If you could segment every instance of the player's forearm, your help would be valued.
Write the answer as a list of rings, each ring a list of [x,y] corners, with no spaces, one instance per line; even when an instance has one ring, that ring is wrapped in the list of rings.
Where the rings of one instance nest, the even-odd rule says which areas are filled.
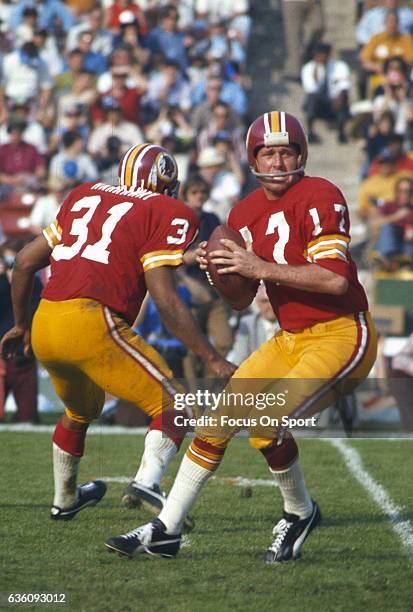
[[[265,281],[278,283],[286,286],[305,291],[321,293],[327,293],[335,295],[342,295],[347,291],[348,285],[348,281],[343,277],[335,273],[325,269],[315,264],[311,264],[295,266],[284,264],[276,264],[263,262],[261,279]]]

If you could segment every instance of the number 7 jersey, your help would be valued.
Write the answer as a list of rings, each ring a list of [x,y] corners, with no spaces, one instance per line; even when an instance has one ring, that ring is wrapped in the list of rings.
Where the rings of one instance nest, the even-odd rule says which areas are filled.
[[[141,189],[134,191],[101,183],[87,183],[74,189],[63,202],[56,219],[43,233],[51,248],[51,276],[41,296],[47,300],[60,301],[78,298],[92,298],[119,314],[130,324],[135,320],[146,292],[144,273],[157,266],[181,266],[184,251],[195,237],[198,229],[198,220],[195,214],[182,202],[168,196]]]
[[[367,310],[368,306],[366,295],[358,279],[356,267],[349,253],[350,238],[348,209],[343,194],[335,185],[323,178],[305,176],[296,183],[278,200],[268,200],[263,189],[254,191],[231,210],[227,224],[242,234],[245,240],[252,242],[254,252],[264,260],[282,265],[287,264],[294,266],[315,264],[345,277],[349,284],[346,294],[339,296],[323,293],[305,291],[274,283],[266,283],[267,293],[282,329],[296,331],[323,321]]]

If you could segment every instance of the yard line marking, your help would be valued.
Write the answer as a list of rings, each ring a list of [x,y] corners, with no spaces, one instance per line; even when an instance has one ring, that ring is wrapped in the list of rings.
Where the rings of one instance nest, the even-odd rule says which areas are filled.
[[[403,546],[406,550],[409,558],[413,561],[413,528],[410,522],[402,519],[403,509],[395,503],[382,485],[375,480],[365,468],[360,455],[356,449],[350,446],[342,439],[333,439],[328,442],[340,452],[344,459],[346,466],[353,476],[366,490],[380,508],[388,517],[393,529],[400,539]]]
[[[235,477],[225,477],[213,476],[209,479],[221,484],[224,484],[241,487],[249,486],[254,487],[261,486],[278,487],[278,485],[274,479],[249,479],[241,476]],[[113,477],[98,477],[105,482],[124,483],[128,483],[131,481],[131,477],[123,476],[117,476]]]

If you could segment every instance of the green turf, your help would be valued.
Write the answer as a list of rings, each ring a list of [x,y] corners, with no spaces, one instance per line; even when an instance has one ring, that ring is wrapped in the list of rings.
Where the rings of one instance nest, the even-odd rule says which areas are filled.
[[[412,611],[413,569],[388,520],[363,489],[351,476],[337,450],[327,443],[319,440],[300,441],[302,462],[311,494],[319,501],[324,517],[323,525],[311,535],[304,546],[301,560],[276,567],[263,564],[261,555],[271,540],[271,527],[279,518],[281,505],[278,490],[267,487],[254,487],[252,497],[242,497],[242,489],[223,482],[222,477],[270,478],[263,459],[243,438],[234,441],[215,480],[206,486],[195,509],[196,529],[190,536],[191,547],[183,549],[177,559],[170,561],[140,557],[131,561],[106,552],[103,543],[108,536],[124,532],[146,521],[150,515],[120,508],[119,501],[123,484],[110,483],[106,497],[97,508],[86,510],[70,523],[53,523],[48,517],[52,493],[52,476],[50,434],[0,433],[1,485],[1,545],[0,592],[67,592],[69,604],[62,606],[46,606],[26,609],[104,611],[126,611],[211,612],[276,610],[282,612],[359,611]],[[408,494],[411,478],[412,442],[358,441],[352,443],[359,451],[371,475],[384,485],[395,502],[404,508],[412,523],[412,496]],[[86,455],[81,465],[80,480],[104,476],[128,476],[133,474],[142,449],[143,437],[114,436],[89,436]],[[176,459],[164,484],[169,489],[178,463]]]

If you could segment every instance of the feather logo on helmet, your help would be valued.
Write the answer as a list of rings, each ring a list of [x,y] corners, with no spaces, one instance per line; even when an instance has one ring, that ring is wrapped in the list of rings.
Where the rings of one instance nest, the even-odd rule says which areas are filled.
[[[166,153],[162,152],[157,156],[154,166],[157,168],[158,177],[167,183],[177,179],[177,171],[178,171],[176,163],[173,157]]]

